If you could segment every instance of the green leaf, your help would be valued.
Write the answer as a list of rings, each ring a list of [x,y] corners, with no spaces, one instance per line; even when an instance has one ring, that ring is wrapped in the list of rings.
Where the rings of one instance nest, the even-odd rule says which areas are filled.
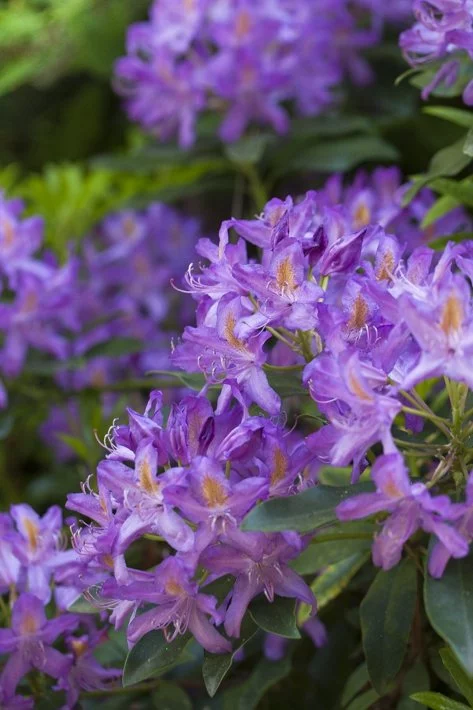
[[[399,702],[396,710],[420,710],[419,706],[415,703],[410,696],[415,693],[428,691],[430,688],[430,680],[428,671],[424,663],[418,659],[414,665],[408,670],[404,677],[402,684],[402,696]]]
[[[368,710],[372,707],[375,702],[379,697],[379,695],[374,689],[370,689],[364,693],[353,700],[347,708],[347,710]]]
[[[259,662],[251,676],[245,684],[239,697],[238,710],[254,710],[269,688],[285,678],[290,673],[291,667],[291,658],[288,656],[279,661],[271,661],[264,659]]]
[[[255,164],[260,161],[268,144],[273,138],[272,134],[266,133],[245,136],[237,141],[226,145],[225,148],[225,154],[231,161],[237,164]]]
[[[316,579],[311,586],[317,601],[317,606],[319,610],[325,606],[345,589],[354,576],[370,557],[370,552],[358,552],[335,564],[328,566]]]
[[[262,503],[252,510],[246,517],[241,526],[243,530],[270,532],[277,532],[290,530],[304,532],[313,530],[327,523],[337,520],[335,509],[338,504],[347,498],[358,494],[373,491],[373,483],[367,482],[341,487],[319,485],[296,495],[285,498],[275,498]]]
[[[463,147],[463,152],[468,156],[473,157],[473,128],[470,128],[466,135]]]
[[[416,693],[411,696],[413,700],[424,705],[432,710],[471,710],[464,704],[453,700],[441,694],[432,692],[423,692],[421,693]]]
[[[347,171],[364,162],[379,161],[385,161],[394,162],[398,160],[399,156],[397,151],[393,146],[376,136],[361,136],[326,142],[322,142],[301,152],[285,165],[285,172],[291,172],[305,170],[321,172]]]
[[[369,682],[369,676],[366,662],[363,663],[351,674],[347,681],[341,697],[341,703],[344,708]]]
[[[455,176],[465,168],[470,163],[472,158],[464,153],[463,149],[465,139],[463,137],[450,145],[440,150],[432,158],[427,173],[424,175],[415,176],[412,185],[405,193],[402,200],[402,206],[408,205],[411,201],[423,187],[436,178],[444,176]]]
[[[440,655],[444,665],[454,680],[456,685],[463,696],[468,700],[469,704],[473,707],[473,678],[468,675],[460,664],[449,646],[440,650]]]
[[[86,443],[81,439],[72,435],[61,433],[57,433],[57,437],[62,441],[81,459],[88,461],[90,453],[89,449]]]
[[[192,637],[189,633],[179,636],[172,642],[168,642],[161,631],[151,631],[141,638],[128,654],[123,671],[123,686],[127,687],[163,673],[171,667],[179,660]]]
[[[309,396],[308,390],[301,384],[301,373],[287,372],[281,373],[268,370],[266,373],[270,386],[279,394],[281,398],[285,398],[293,396]]]
[[[99,609],[88,601],[82,595],[68,607],[68,612],[80,614],[96,614],[100,612],[100,609]]]
[[[258,599],[252,603],[249,609],[250,616],[257,625],[266,632],[271,633],[292,639],[299,639],[300,635],[296,623],[296,601],[290,598],[276,597],[272,604],[265,599]]]
[[[406,651],[416,603],[417,593],[416,568],[411,559],[406,559],[391,570],[379,572],[360,606],[360,612],[363,646],[373,687],[382,695],[388,690],[401,667]]]
[[[473,556],[450,560],[441,579],[435,579],[426,572],[424,587],[424,597],[426,611],[431,624],[437,633],[449,644],[463,668],[469,675],[473,675]]]
[[[460,243],[464,241],[468,241],[473,239],[473,232],[463,232],[461,233],[455,233],[451,235],[446,235],[429,242],[429,247],[435,250],[443,250],[449,242]]]
[[[180,687],[172,683],[165,681],[161,681],[157,690],[152,693],[152,706],[158,710],[192,710],[193,705],[187,693]]]
[[[338,563],[357,553],[369,551],[372,543],[373,533],[368,527],[367,532],[358,533],[361,537],[358,539],[350,539],[350,533],[347,531],[345,535],[336,540],[336,532],[331,539],[325,540],[323,534],[317,535],[311,543],[290,565],[298,573],[304,575],[314,573],[325,567]],[[343,524],[338,528],[343,529]],[[356,535],[355,531],[351,534]],[[327,534],[330,539],[330,533]]]
[[[176,378],[181,383],[193,390],[199,391],[206,385],[206,379],[204,375],[200,373],[188,373],[179,371],[157,370],[152,370],[146,374],[158,374]]]
[[[426,229],[433,224],[439,219],[451,211],[459,205],[458,201],[449,195],[445,195],[436,200],[436,201],[429,209],[425,215],[421,223],[421,228]]]
[[[423,109],[423,112],[434,117],[440,118],[460,126],[467,128],[471,128],[473,125],[473,112],[448,106],[430,106]]]
[[[209,696],[213,697],[216,693],[221,683],[231,668],[235,654],[257,633],[258,629],[254,622],[247,616],[243,619],[240,636],[236,645],[231,653],[223,654],[213,654],[205,653],[202,669],[204,682]]]
[[[473,183],[470,177],[460,181],[444,178],[438,178],[431,183],[431,188],[437,192],[445,196],[449,196],[461,203],[470,207],[473,207]]]
[[[86,355],[88,358],[93,357],[119,357],[143,351],[143,342],[142,340],[130,337],[120,337],[95,345],[87,351]]]

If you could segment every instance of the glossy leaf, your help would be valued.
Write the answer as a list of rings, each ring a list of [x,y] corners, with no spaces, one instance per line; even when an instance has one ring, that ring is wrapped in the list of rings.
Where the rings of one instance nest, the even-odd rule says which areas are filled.
[[[192,710],[193,705],[187,693],[179,686],[169,682],[162,681],[152,695],[152,706],[158,710]]]
[[[258,599],[253,602],[249,609],[250,616],[257,625],[266,632],[293,639],[300,639],[300,634],[297,628],[296,619],[296,601],[290,598],[276,597],[272,603],[268,602],[265,598]]]
[[[470,128],[466,135],[463,147],[463,152],[468,156],[473,157],[473,128]]]
[[[441,579],[435,579],[428,574],[425,575],[424,591],[425,607],[430,622],[439,635],[449,644],[464,669],[468,674],[473,675],[473,562],[471,555],[465,558],[450,560]]]
[[[342,694],[341,701],[342,706],[345,707],[369,682],[369,676],[366,662],[363,663],[352,673],[348,679]]]
[[[317,600],[318,609],[321,609],[340,594],[347,586],[351,580],[363,565],[367,562],[370,557],[370,552],[358,552],[335,564],[328,566],[316,579],[311,586]]]
[[[429,692],[424,692],[422,693],[418,693],[411,695],[412,699],[432,710],[470,710],[468,706],[464,704],[451,699],[439,693]]]
[[[258,663],[254,671],[248,680],[244,685],[238,701],[238,710],[254,710],[269,688],[285,678],[289,673],[291,669],[291,658],[288,656],[279,661],[271,661],[264,659]]]
[[[440,650],[440,656],[445,667],[453,679],[461,694],[468,700],[469,704],[473,707],[473,677],[470,677],[465,671],[450,648],[447,647]]]
[[[460,126],[467,128],[473,127],[473,112],[448,106],[430,106],[424,108],[422,112],[435,117],[440,118]]]
[[[406,651],[416,603],[417,591],[416,569],[414,564],[410,559],[406,559],[390,570],[378,573],[360,607],[363,646],[370,676],[373,686],[381,695],[388,690],[401,667]]]
[[[141,638],[128,654],[123,671],[123,685],[127,687],[163,673],[177,662],[191,639],[191,634],[178,635],[174,642],[168,642],[161,631],[151,631]]]
[[[330,522],[337,520],[335,508],[341,501],[356,494],[373,490],[373,485],[369,482],[340,487],[319,485],[294,496],[266,501],[255,508],[247,515],[242,524],[242,529],[247,530],[270,532],[274,532],[290,530],[302,532],[310,531]]]
[[[236,653],[258,632],[258,628],[248,614],[244,619],[242,624],[240,636],[231,653],[221,654],[213,654],[205,653],[202,671],[205,686],[210,697],[214,696],[223,680],[231,668]]]
[[[347,708],[346,710],[368,710],[372,707],[375,702],[379,697],[379,695],[374,689],[370,689],[364,693],[353,700]]]

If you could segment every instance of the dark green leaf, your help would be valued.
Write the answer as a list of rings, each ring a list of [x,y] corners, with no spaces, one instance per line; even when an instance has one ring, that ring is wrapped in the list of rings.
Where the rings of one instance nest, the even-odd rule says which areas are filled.
[[[311,531],[327,523],[337,520],[335,509],[337,505],[348,497],[373,490],[373,485],[369,482],[340,487],[319,485],[292,497],[271,499],[259,505],[250,512],[244,520],[241,527],[245,530],[272,532],[292,530],[302,532]]]
[[[301,152],[290,161],[285,167],[285,172],[290,172],[306,170],[321,172],[347,171],[364,162],[379,161],[395,162],[399,157],[396,148],[376,136],[358,136],[330,142],[324,141]]]
[[[270,661],[266,659],[260,661],[249,679],[244,685],[239,698],[238,710],[254,710],[268,689],[283,679],[290,673],[291,667],[291,658],[288,656],[279,661]]]
[[[340,594],[344,590],[355,575],[370,557],[370,552],[358,552],[335,564],[329,565],[316,579],[312,584],[311,588],[316,598],[318,609],[321,609]]]
[[[450,560],[441,579],[435,579],[429,574],[425,574],[424,595],[426,611],[431,624],[436,631],[451,647],[464,669],[469,675],[473,675],[473,560],[471,555],[464,558]]]
[[[379,695],[374,689],[370,689],[364,693],[353,700],[347,708],[347,710],[368,710],[373,707],[373,705],[379,697]]]
[[[388,690],[401,667],[406,651],[415,608],[417,593],[416,568],[411,559],[406,559],[391,570],[379,571],[360,607],[360,613],[364,651],[372,684],[381,695]]]
[[[152,697],[153,706],[158,710],[192,710],[193,706],[189,697],[183,689],[172,683],[164,681],[161,681],[157,690],[153,692]]]
[[[123,683],[125,687],[138,683],[151,677],[160,675],[176,663],[184,651],[191,638],[190,634],[179,635],[173,642],[167,642],[162,631],[151,631],[141,638],[128,654],[123,671]]]
[[[249,612],[254,622],[262,629],[267,632],[279,635],[287,638],[300,639],[300,634],[297,628],[295,612],[296,610],[296,603],[294,599],[280,597],[276,597],[274,602],[270,603],[265,599],[258,599],[250,605]]]
[[[210,697],[214,696],[223,680],[231,668],[235,654],[257,633],[258,629],[254,623],[247,615],[243,621],[240,636],[235,647],[231,653],[223,654],[205,654],[202,670],[204,682],[208,693]]]
[[[366,662],[363,663],[352,673],[348,679],[342,694],[341,703],[344,708],[369,682],[369,676]]]
[[[461,694],[468,700],[469,704],[473,707],[473,678],[468,675],[460,664],[450,648],[447,647],[440,650],[440,655],[444,665],[454,680]]]
[[[269,370],[266,373],[270,386],[283,398],[289,397],[294,395],[301,396],[308,396],[308,390],[301,384],[301,373],[288,372],[280,373]]]
[[[424,113],[443,119],[460,126],[467,128],[473,127],[473,112],[448,106],[431,106],[423,109]]]
[[[396,710],[420,710],[419,705],[411,699],[411,695],[418,692],[424,692],[430,690],[430,680],[428,671],[422,660],[417,660],[415,664],[409,669],[404,677],[402,684],[402,696]]]
[[[412,694],[412,699],[420,703],[433,710],[469,710],[468,706],[462,703],[460,703],[438,693],[430,692],[425,692],[421,693]]]

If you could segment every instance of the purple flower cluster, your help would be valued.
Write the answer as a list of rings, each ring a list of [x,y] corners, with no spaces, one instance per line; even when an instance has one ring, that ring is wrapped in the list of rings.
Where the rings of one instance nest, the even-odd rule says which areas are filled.
[[[360,53],[364,48],[372,46],[379,40],[383,21],[386,17],[396,19],[405,16],[406,5],[386,10],[385,3],[369,0],[350,3],[345,0],[262,0],[257,3],[246,0],[160,0],[153,3],[148,22],[130,26],[127,38],[127,55],[116,63],[116,88],[125,99],[129,117],[163,140],[168,140],[177,134],[181,146],[188,147],[195,141],[195,118],[207,107],[224,115],[220,130],[222,141],[234,141],[240,137],[250,122],[269,125],[280,134],[288,131],[289,119],[286,104],[293,101],[297,114],[314,115],[334,104],[336,88],[347,74],[358,85],[369,81],[372,72]]]
[[[153,203],[144,211],[127,210],[110,214],[86,241],[80,258],[74,303],[76,327],[69,340],[67,356],[76,362],[73,368],[61,371],[57,377],[58,383],[69,391],[80,391],[89,386],[105,390],[108,386],[121,380],[142,376],[151,369],[169,369],[169,345],[174,329],[190,321],[192,308],[178,305],[176,295],[169,285],[172,279],[180,277],[187,262],[187,255],[193,248],[200,234],[198,221],[187,218],[162,203]],[[54,446],[63,459],[71,455],[70,449],[61,444],[60,435],[73,434],[80,421],[80,412],[76,401],[72,400],[64,407],[54,407],[42,429],[44,437]],[[117,339],[131,343],[130,352],[121,354],[107,353],[107,344]],[[109,415],[116,398],[107,393],[103,398],[104,412]]]
[[[116,427],[107,438],[108,455],[97,468],[97,492],[85,485],[82,493],[68,495],[68,508],[92,520],[92,524],[75,526],[72,541],[84,567],[80,577],[100,606],[113,609],[110,619],[118,628],[126,621],[128,642],[133,645],[150,630],[162,629],[168,641],[189,631],[206,650],[215,653],[230,651],[231,645],[227,637],[239,637],[242,620],[252,599],[263,592],[270,602],[277,596],[290,597],[314,606],[315,601],[310,588],[287,564],[302,551],[307,541],[296,533],[268,534],[241,531],[239,526],[245,514],[260,500],[301,490],[313,482],[317,466],[311,466],[312,455],[299,434],[288,432],[267,418],[250,416],[242,404],[221,403],[215,412],[206,396],[190,395],[172,406],[166,423],[163,418],[161,393],[154,391],[151,396],[144,415],[129,409],[129,425]],[[161,542],[162,559],[153,570],[144,571],[132,568],[125,562],[129,547],[144,535]],[[234,577],[233,586],[221,604],[206,588],[208,584],[227,575]]]
[[[2,295],[0,306],[0,331],[3,335],[0,357],[2,374],[8,378],[14,378],[22,371],[30,348],[46,352],[60,359],[66,358],[68,351],[67,333],[77,325],[74,306],[75,263],[69,262],[64,266],[58,265],[53,255],[49,253],[37,255],[43,243],[43,221],[40,217],[22,218],[23,204],[19,199],[8,200],[0,193],[0,272]],[[7,396],[3,384],[0,384],[0,406],[6,406]]]
[[[63,549],[62,514],[58,507],[50,508],[42,518],[26,504],[12,506],[10,514],[0,514],[0,536],[2,541],[0,551],[0,610],[4,628],[0,629],[0,703],[5,710],[35,707],[34,699],[21,694],[22,681],[31,671],[40,672],[56,681],[54,688],[65,692],[65,708],[75,708],[81,689],[105,688],[110,681],[120,677],[121,671],[117,669],[105,669],[98,663],[93,654],[98,645],[105,640],[105,631],[97,626],[96,615],[68,613],[67,608],[80,594],[81,589],[77,587],[76,572],[79,565],[75,551]]]
[[[449,88],[457,82],[461,68],[461,58],[466,55],[473,60],[473,5],[471,0],[414,0],[413,9],[417,20],[413,27],[403,32],[400,37],[400,45],[409,63],[414,67],[427,67],[431,64],[440,62],[440,66],[431,81],[422,91],[422,98],[427,99],[430,93],[442,84]],[[467,84],[463,92],[464,103],[473,105],[473,78]]]
[[[456,434],[420,399],[413,388],[421,382],[443,376],[473,388],[473,377],[469,364],[473,348],[471,280],[473,273],[470,244],[451,245],[440,255],[425,244],[437,231],[451,233],[468,228],[469,218],[458,209],[442,218],[442,224],[423,232],[418,225],[430,203],[431,193],[423,193],[407,210],[399,206],[404,188],[399,186],[397,171],[380,169],[371,181],[362,174],[344,191],[339,178],[333,178],[320,193],[308,192],[299,202],[272,200],[256,220],[230,220],[222,224],[218,246],[206,239],[198,242],[197,252],[209,262],[198,274],[190,266],[187,276],[188,288],[198,302],[196,327],[188,327],[173,354],[174,363],[188,371],[203,372],[209,385],[220,385],[219,409],[234,397],[247,412],[254,404],[271,416],[281,414],[281,398],[270,382],[274,373],[297,376],[298,371],[326,424],[306,437],[304,444],[318,463],[352,468],[352,482],[368,464],[367,455],[374,445],[383,450],[371,472],[378,492],[341,504],[340,518],[360,518],[382,511],[391,514],[375,544],[374,561],[386,569],[399,562],[404,543],[420,528],[437,536],[439,546],[430,563],[433,574],[440,574],[449,556],[465,556],[470,538],[464,504],[453,505],[447,495],[433,496],[431,490],[450,470],[453,458],[443,460],[441,447],[434,451],[441,461],[438,468],[429,472],[429,483],[410,483],[393,431],[393,424],[405,431],[420,432],[425,418],[441,426],[442,433],[455,440]],[[235,242],[230,239],[231,228],[239,236]]]

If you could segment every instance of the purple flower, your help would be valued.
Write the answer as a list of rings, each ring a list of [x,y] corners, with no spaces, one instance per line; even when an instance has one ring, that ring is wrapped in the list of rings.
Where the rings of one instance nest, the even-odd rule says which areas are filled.
[[[183,562],[176,557],[170,557],[157,567],[155,578],[148,583],[133,583],[125,587],[116,589],[114,584],[106,583],[103,590],[104,595],[143,601],[156,604],[153,608],[138,615],[130,623],[128,629],[128,641],[134,645],[142,636],[152,630],[162,629],[168,641],[172,641],[176,636],[189,630],[204,648],[213,653],[230,652],[231,645],[215,628],[211,622],[220,623],[222,619],[216,608],[217,601],[214,597],[199,592],[199,586],[190,579],[189,572]]]
[[[67,640],[67,645],[73,657],[73,662],[69,667],[69,673],[60,677],[57,689],[66,689],[67,708],[73,708],[79,700],[81,690],[92,691],[90,690],[106,689],[110,686],[110,682],[120,678],[122,671],[117,668],[104,668],[96,659],[93,654],[97,646],[104,638],[96,631],[82,636],[70,636]]]
[[[466,502],[452,505],[453,509],[453,514],[452,518],[455,519],[454,528],[469,544],[473,539],[473,476],[470,472],[466,488]],[[456,556],[452,551],[451,547],[440,539],[435,544],[432,550],[429,560],[429,571],[431,575],[438,578],[442,576],[450,558]]]
[[[0,686],[7,697],[13,695],[19,682],[28,672],[34,668],[54,678],[59,679],[67,672],[70,662],[68,658],[52,647],[55,640],[64,632],[71,631],[78,625],[78,619],[73,615],[65,615],[50,620],[46,618],[42,601],[30,593],[23,593],[15,603],[12,613],[11,629],[0,629],[0,652],[10,654],[0,676]]]
[[[373,547],[373,562],[386,570],[396,565],[401,558],[403,546],[419,528],[434,534],[454,557],[462,557],[468,554],[468,543],[449,523],[456,514],[448,496],[440,496],[432,497],[424,483],[411,483],[402,457],[398,454],[390,454],[379,457],[372,468],[371,475],[377,489],[376,493],[368,493],[355,496],[344,501],[337,508],[337,515],[340,520],[354,520],[371,516],[380,512],[388,512],[389,516],[383,524],[382,530],[376,537]]]
[[[401,34],[400,45],[409,63],[415,67],[424,67],[437,60],[445,60],[435,74],[433,80],[423,89],[422,98],[426,99],[441,83],[450,88],[456,81],[460,70],[460,56],[464,51],[471,59],[473,55],[473,39],[472,16],[470,4],[465,0],[414,0],[414,11],[417,21],[414,26]],[[473,80],[464,87],[463,98],[466,104],[471,105],[473,101]]]
[[[225,574],[231,574],[236,578],[229,607],[226,612],[224,626],[228,636],[239,637],[242,619],[251,600],[262,592],[271,603],[276,596],[295,598],[315,607],[315,600],[312,592],[300,576],[287,566],[287,562],[297,556],[299,550],[289,545],[281,535],[268,536],[258,533],[247,534],[253,538],[252,551],[225,544],[216,545],[207,549],[201,559],[211,572],[211,579],[216,579]]]
[[[195,139],[195,120],[207,106],[223,114],[219,133],[224,142],[239,139],[249,123],[267,124],[280,134],[288,130],[289,118],[284,104],[291,101],[300,115],[316,115],[336,102],[334,91],[347,73],[355,83],[365,83],[372,78],[369,68],[360,55],[362,50],[378,42],[382,22],[389,14],[365,1],[362,8],[349,8],[344,1],[314,0],[310,5],[299,0],[289,6],[281,0],[262,0],[256,5],[246,0],[226,0],[215,5],[201,0],[189,4],[182,0],[161,0],[152,4],[149,21],[130,26],[127,39],[127,56],[118,60],[115,69],[117,90],[124,98],[129,116],[162,140],[170,140],[176,133],[181,147],[188,147]],[[362,27],[370,17],[372,9],[373,21],[368,29]]]

